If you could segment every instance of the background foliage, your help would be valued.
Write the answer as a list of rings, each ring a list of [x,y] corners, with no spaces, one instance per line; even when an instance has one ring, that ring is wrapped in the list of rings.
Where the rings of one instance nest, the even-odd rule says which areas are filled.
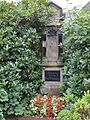
[[[44,27],[47,23],[48,19],[47,18],[49,15],[50,11],[47,2],[44,0],[43,1],[39,0],[31,0],[33,1],[27,0],[22,0],[22,1],[16,4],[12,3],[8,3],[4,1],[0,3],[0,116],[2,120],[3,118],[4,120],[3,115],[12,115],[10,114],[20,115],[24,114],[25,110],[26,110],[25,106],[29,103],[30,99],[35,96],[38,91],[39,93],[39,89],[42,83],[40,79],[41,79],[41,69],[39,65],[40,63],[40,41],[39,36]]]
[[[80,11],[74,10],[74,11],[69,13],[69,15],[64,21],[62,29],[63,35],[63,51],[64,65],[65,63],[64,70],[64,84],[62,88],[63,92],[65,92],[69,87],[70,92],[75,96],[81,97],[83,94],[85,90],[89,90],[90,88],[90,11],[86,11],[82,10]]]

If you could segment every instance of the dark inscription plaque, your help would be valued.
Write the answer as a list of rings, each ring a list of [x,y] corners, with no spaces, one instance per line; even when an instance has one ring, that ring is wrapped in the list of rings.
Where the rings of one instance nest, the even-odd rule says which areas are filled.
[[[45,81],[60,81],[60,71],[59,70],[57,71],[45,71]]]

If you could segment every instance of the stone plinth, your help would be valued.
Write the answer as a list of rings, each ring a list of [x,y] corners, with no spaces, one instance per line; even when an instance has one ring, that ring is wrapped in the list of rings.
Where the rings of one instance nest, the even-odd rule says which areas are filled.
[[[52,2],[49,4],[52,9],[53,7],[54,13],[51,19],[51,23],[46,26],[43,32],[42,37],[42,79],[44,82],[44,84],[42,88],[41,89],[41,93],[44,94],[56,95],[60,93],[60,87],[62,84],[63,79],[62,75],[63,65],[62,61],[61,56],[60,57],[62,51],[61,47],[62,41],[62,34],[59,29],[60,29],[62,22],[60,22],[60,18],[62,15],[62,8],[58,6]]]
[[[42,80],[43,78],[44,84],[41,89],[41,93],[43,94],[56,95],[60,94],[60,86],[62,85],[63,79],[62,75],[63,67],[62,68],[54,66],[50,67],[52,66],[47,66],[49,67],[43,67]],[[46,71],[50,71],[48,72],[52,71],[50,72],[54,74],[55,75],[49,74],[51,75],[47,77],[49,77],[49,80],[47,81],[44,80],[46,79],[45,76],[46,78],[45,73]],[[60,74],[59,78],[60,76],[60,80],[58,79],[57,78],[58,78],[58,74],[56,74],[58,72],[59,73],[60,72],[59,76]],[[51,76],[51,80],[50,78]],[[56,76],[56,80],[55,79]],[[54,73],[55,71],[55,74]],[[53,77],[53,80],[52,78]]]

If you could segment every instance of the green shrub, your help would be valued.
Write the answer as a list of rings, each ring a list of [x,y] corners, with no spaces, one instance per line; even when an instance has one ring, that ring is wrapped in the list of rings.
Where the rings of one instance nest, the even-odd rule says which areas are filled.
[[[5,119],[3,115],[2,108],[0,106],[0,120],[5,120]]]
[[[88,92],[85,92],[83,97],[81,98],[83,99],[80,99],[73,105],[71,109],[73,112],[77,112],[79,115],[80,113],[80,115],[82,119],[83,120],[90,120],[90,91],[86,91]]]
[[[86,11],[84,12],[75,10],[72,12],[70,12],[70,16],[68,16],[65,20],[61,29],[63,33],[63,51],[64,65],[64,80],[63,91],[62,93],[66,91],[69,87],[71,89],[71,93],[76,96],[81,97],[85,93],[83,92],[90,89],[90,86],[88,84],[90,81],[90,58],[90,26],[90,11]],[[88,86],[88,87],[86,86],[87,84]]]
[[[1,107],[4,114],[5,115],[15,114],[16,115],[23,115],[26,108],[25,107],[28,103],[31,98],[34,97],[35,97],[36,93],[38,92],[42,82],[40,80],[41,72],[40,65],[39,67],[40,62],[39,58],[36,57],[36,53],[32,50],[31,49],[29,43],[29,39],[26,39],[24,35],[23,38],[19,37],[16,36],[15,31],[12,35],[12,40],[10,39],[8,35],[3,38],[3,42],[1,42],[0,47],[1,48],[0,53],[1,60],[0,61],[0,107]],[[35,30],[31,29],[32,34],[33,32],[34,38],[35,40]],[[13,31],[7,31],[9,34]],[[27,33],[30,34],[30,33],[31,32]],[[3,34],[2,35],[3,37]]]
[[[72,95],[71,89],[67,89],[65,93],[63,93],[65,102],[66,102],[66,107],[64,108],[69,109],[72,107],[73,103],[75,103],[77,101],[78,97],[76,95],[75,97],[73,93]]]
[[[69,110],[62,110],[58,115],[57,120],[81,120],[81,119],[78,113],[73,113]]]
[[[40,41],[39,36],[40,32],[43,28],[47,22],[47,17],[49,13],[48,5],[46,1],[47,0],[42,1],[36,0],[28,1],[30,0],[22,0],[15,5],[14,3],[9,3],[5,1],[0,2],[0,109],[1,107],[0,113],[0,117],[4,118],[2,117],[5,115],[12,115],[10,114],[17,115],[21,115],[25,113],[26,107],[32,97],[36,97],[35,96],[39,91],[42,84],[41,78],[40,55]]]

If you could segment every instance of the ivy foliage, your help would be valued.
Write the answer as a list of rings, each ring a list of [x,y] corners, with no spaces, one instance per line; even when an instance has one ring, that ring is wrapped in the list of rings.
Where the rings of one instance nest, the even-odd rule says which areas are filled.
[[[17,115],[22,115],[24,114],[26,110],[25,106],[29,103],[30,99],[36,95],[42,83],[40,79],[41,79],[41,69],[39,65],[40,63],[40,44],[39,35],[41,31],[45,25],[48,21],[47,17],[49,16],[50,10],[46,1],[47,0],[31,0],[33,1],[27,0],[22,0],[16,4],[12,3],[9,3],[5,1],[0,2],[0,118],[4,119],[2,115],[12,115],[10,114]]]
[[[81,97],[83,95],[84,91],[90,89],[90,11],[80,11],[74,10],[72,13],[71,11],[69,17],[66,17],[65,21],[64,21],[62,30],[63,34],[63,51],[64,65],[65,63],[64,70],[64,80],[63,91],[67,90],[69,88],[71,89],[70,92],[76,96]]]

